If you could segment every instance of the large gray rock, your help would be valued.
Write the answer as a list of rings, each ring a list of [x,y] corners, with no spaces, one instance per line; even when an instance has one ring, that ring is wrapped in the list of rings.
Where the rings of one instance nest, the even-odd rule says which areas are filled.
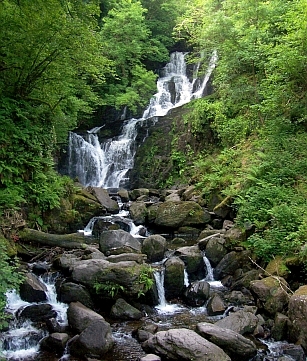
[[[158,226],[163,227],[167,227],[171,228],[176,229],[183,226],[199,226],[204,225],[210,222],[211,217],[209,213],[201,208],[201,206],[195,202],[191,201],[170,201],[161,203],[157,211],[157,214],[154,223]]]
[[[217,266],[217,265],[223,258],[227,253],[227,250],[225,246],[225,239],[219,236],[214,236],[216,237],[210,237],[207,243],[205,250],[206,257],[208,258],[213,267]]]
[[[79,302],[72,302],[69,306],[67,311],[67,315],[69,326],[77,332],[79,333],[83,331],[86,327],[96,320],[100,320],[104,321],[104,320],[103,316],[102,316],[90,309],[86,307],[82,304]]]
[[[165,295],[166,299],[170,299],[178,297],[181,295],[184,289],[184,271],[185,267],[184,263],[180,258],[176,257],[171,257],[164,263],[165,269],[164,283]]]
[[[70,346],[70,350],[71,354],[76,356],[88,358],[99,358],[99,359],[113,347],[115,342],[113,338],[110,325],[106,321],[102,320],[95,320],[86,327],[75,340]]]
[[[252,334],[256,328],[259,322],[259,320],[255,314],[248,310],[253,308],[251,308],[247,308],[230,314],[226,317],[220,320],[215,323],[216,326],[232,330],[233,331],[242,335],[247,334]]]
[[[138,201],[136,202],[132,202],[129,208],[131,220],[132,219],[136,225],[138,225],[145,224],[147,216],[147,208],[145,203],[143,202]]]
[[[203,255],[197,245],[196,246],[184,247],[178,248],[175,253],[175,256],[177,256],[184,261],[189,278],[189,279],[192,283],[193,281],[205,278],[207,272],[205,268],[205,264],[204,262]]]
[[[131,297],[137,296],[145,291],[147,291],[144,283],[141,282],[141,278],[144,273],[151,274],[151,269],[150,265],[144,264],[139,264],[133,261],[129,261],[114,263],[99,259],[92,259],[90,260],[85,260],[79,263],[72,268],[72,281],[83,284],[91,289],[94,289],[103,296],[108,297],[112,296],[109,291],[113,288],[116,290],[120,290],[122,294]],[[103,287],[107,285],[108,287]]]
[[[115,200],[111,199],[107,190],[99,187],[92,187],[93,192],[96,197],[102,206],[110,213],[118,213],[119,211],[119,206],[117,202]]]
[[[158,262],[163,260],[165,251],[166,251],[166,240],[163,236],[159,235],[151,235],[144,240],[142,246],[142,253],[146,254],[149,262]]]
[[[123,230],[112,230],[104,232],[100,235],[99,246],[99,250],[108,256],[111,255],[117,255],[123,253],[141,253],[141,243],[134,237],[129,233]]]
[[[34,304],[27,306],[23,308],[19,315],[20,318],[24,318],[32,320],[34,322],[45,322],[49,319],[56,317],[56,312],[52,307],[50,304],[44,304]]]
[[[306,334],[307,326],[307,285],[302,286],[291,296],[288,307],[288,315],[291,322],[290,331],[290,341],[295,342],[293,343],[300,344],[307,351],[307,332]]]
[[[233,251],[231,252],[226,254],[214,269],[214,276],[216,280],[220,280],[226,276],[231,275],[232,275],[240,268],[245,269],[243,270],[247,272],[251,267],[251,260],[250,262],[251,252],[249,251],[243,251],[235,252],[237,251]]]
[[[209,341],[215,344],[224,350],[232,359],[249,360],[257,354],[257,349],[254,343],[240,334],[231,330],[226,328],[222,328],[212,324],[208,323],[198,323],[196,329],[196,331],[202,336]]]
[[[226,311],[226,307],[224,302],[220,295],[217,293],[213,293],[210,297],[208,303],[206,307],[207,308],[207,312],[209,316],[221,315],[222,314]]]
[[[286,292],[290,289],[287,283],[282,277],[270,276],[272,277],[267,277],[260,280],[251,281],[250,288],[253,294],[257,296],[258,302],[257,304],[259,308],[262,308],[271,315],[274,316],[277,312],[281,312],[285,310],[288,305],[290,295]]]
[[[124,299],[119,298],[113,306],[112,306],[110,314],[111,317],[123,320],[138,320],[142,318],[143,317],[143,313],[131,305],[127,303]]]
[[[82,285],[71,282],[63,282],[58,289],[58,298],[60,302],[63,302],[68,304],[72,302],[76,302],[78,301],[87,307],[92,308],[93,306],[93,302],[91,298],[91,296],[88,290]]]
[[[143,343],[142,345],[146,352],[151,352],[169,360],[196,361],[231,361],[230,357],[220,348],[199,335],[194,331],[188,329],[181,328],[177,329],[173,329],[166,331],[160,331]]]
[[[31,273],[27,273],[24,281],[20,286],[20,296],[22,300],[29,302],[42,302],[47,300],[47,296],[46,293],[47,289],[43,282],[41,282],[37,276]]]
[[[196,307],[203,306],[208,299],[209,298],[210,290],[210,285],[208,282],[204,281],[194,281],[185,292],[185,301],[189,306]]]

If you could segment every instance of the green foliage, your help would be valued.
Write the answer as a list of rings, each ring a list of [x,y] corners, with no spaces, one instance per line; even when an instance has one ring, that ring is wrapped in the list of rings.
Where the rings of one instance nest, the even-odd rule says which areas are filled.
[[[94,288],[97,294],[98,293],[105,293],[111,297],[112,298],[114,298],[120,291],[124,291],[124,287],[123,286],[116,283],[109,281],[107,281],[103,283],[97,283],[99,282],[94,283]]]
[[[140,289],[137,296],[139,297],[143,295],[145,295],[145,293],[151,289],[154,284],[153,273],[153,269],[150,267],[143,265],[141,268],[138,280],[139,286],[140,284]]]
[[[12,259],[7,256],[7,241],[0,237],[0,251],[1,255],[0,262],[0,331],[6,324],[6,316],[4,312],[4,309],[6,305],[6,298],[5,293],[10,290],[17,289],[18,291],[19,286],[23,280],[22,274],[18,270],[18,264],[16,259]]]

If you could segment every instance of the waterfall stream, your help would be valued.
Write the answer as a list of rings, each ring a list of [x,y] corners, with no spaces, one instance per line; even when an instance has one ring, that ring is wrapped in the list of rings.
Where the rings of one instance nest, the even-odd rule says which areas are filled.
[[[0,352],[2,349],[2,353],[6,360],[25,360],[23,361],[35,360],[39,350],[41,340],[48,334],[46,330],[39,327],[28,319],[24,320],[19,319],[18,315],[21,311],[23,309],[31,304],[22,300],[15,290],[13,290],[6,293],[7,301],[6,311],[12,315],[12,319],[9,330],[0,334]],[[59,325],[66,326],[67,324],[67,311],[68,305],[57,301],[55,286],[55,278],[51,275],[40,279],[47,289],[46,293],[47,297],[46,303],[50,304],[57,314],[57,318],[56,319]]]
[[[82,184],[86,186],[93,186],[105,188],[114,188],[125,187],[129,181],[127,174],[129,170],[133,168],[136,149],[135,140],[138,133],[138,128],[143,126],[149,118],[157,120],[157,117],[166,115],[170,109],[180,106],[187,103],[192,99],[202,97],[205,88],[208,82],[216,63],[217,57],[215,51],[212,55],[205,76],[199,82],[197,71],[198,67],[196,65],[194,78],[190,81],[187,75],[186,62],[185,60],[186,54],[179,52],[171,53],[170,61],[162,71],[162,75],[157,82],[157,92],[151,99],[149,104],[142,117],[138,119],[133,118],[124,122],[122,129],[122,133],[116,138],[109,139],[101,144],[98,138],[99,131],[102,127],[96,127],[88,131],[87,134],[82,136],[75,133],[71,132],[69,138],[69,165],[68,174],[73,178],[77,177]]]

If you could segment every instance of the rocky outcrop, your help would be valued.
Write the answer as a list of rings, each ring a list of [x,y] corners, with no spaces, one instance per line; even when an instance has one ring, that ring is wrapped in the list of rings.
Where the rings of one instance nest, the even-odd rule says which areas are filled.
[[[146,254],[147,256],[148,262],[158,262],[163,260],[167,245],[166,240],[163,236],[159,235],[151,235],[144,240],[142,244],[142,253]]]
[[[307,285],[299,287],[291,297],[289,302],[289,306],[288,315],[291,322],[290,331],[290,340],[295,343],[300,344],[307,352],[307,335],[306,331],[307,327]]]
[[[111,309],[110,316],[113,318],[124,320],[138,320],[142,318],[143,317],[143,313],[131,305],[127,303],[124,299],[119,298],[112,307]]]
[[[198,323],[196,329],[196,331],[202,336],[209,341],[213,343],[221,348],[234,360],[238,359],[243,360],[249,360],[257,354],[257,349],[254,343],[250,340],[238,333],[229,329],[220,327],[209,323]]]
[[[211,217],[209,212],[204,210],[200,205],[195,202],[191,201],[171,201],[167,202],[161,203],[157,211],[156,217],[154,221],[155,225],[159,227],[166,227],[176,229],[183,226],[203,226],[211,221]]]
[[[27,273],[24,281],[20,286],[20,296],[22,300],[29,302],[39,302],[46,301],[47,297],[46,293],[47,289],[45,285],[40,281],[38,277],[31,273]]]
[[[204,361],[231,361],[230,357],[220,348],[199,335],[194,331],[183,328],[176,329],[171,329],[167,331],[160,331],[143,343],[142,345],[146,352],[151,352],[169,360]]]
[[[141,253],[141,243],[134,237],[129,233],[125,231],[121,230],[112,230],[104,232],[100,235],[99,244],[99,250],[106,255],[116,255],[124,253]]]
[[[260,280],[251,281],[250,286],[252,293],[256,295],[258,301],[257,304],[258,307],[265,310],[269,314],[274,317],[277,312],[283,312],[288,305],[290,295],[288,293],[289,287],[286,281],[282,277],[270,276],[272,277],[267,277]]]

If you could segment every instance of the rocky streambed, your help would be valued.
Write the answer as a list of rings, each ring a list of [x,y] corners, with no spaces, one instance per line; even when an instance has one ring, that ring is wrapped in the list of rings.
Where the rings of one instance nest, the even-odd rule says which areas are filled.
[[[114,205],[104,192],[104,201],[100,196],[100,202],[106,211],[92,222],[88,235],[69,236],[64,243],[63,236],[59,236],[62,247],[53,249],[57,236],[29,230],[20,233],[21,242],[39,242],[50,247],[49,263],[37,262],[31,263],[20,291],[20,298],[25,302],[15,314],[20,323],[28,318],[35,327],[45,330],[39,339],[34,339],[33,343],[40,346],[34,356],[12,356],[5,359],[48,360],[186,360],[305,360],[307,347],[307,289],[298,264],[292,260],[287,263],[287,272],[280,265],[282,260],[276,259],[268,265],[261,265],[242,244],[249,230],[241,231],[234,226],[231,208],[224,202],[217,202],[211,206],[205,205],[192,187],[161,192],[139,189],[130,192],[120,191],[116,194],[124,203],[134,223],[127,222],[113,210],[114,218],[109,216],[108,205]],[[54,280],[56,298],[67,309],[65,322],[58,319],[58,312],[48,298],[48,290],[41,277],[47,274],[55,275]],[[5,331],[1,337],[4,357],[10,353]],[[71,248],[66,242],[74,242]]]

